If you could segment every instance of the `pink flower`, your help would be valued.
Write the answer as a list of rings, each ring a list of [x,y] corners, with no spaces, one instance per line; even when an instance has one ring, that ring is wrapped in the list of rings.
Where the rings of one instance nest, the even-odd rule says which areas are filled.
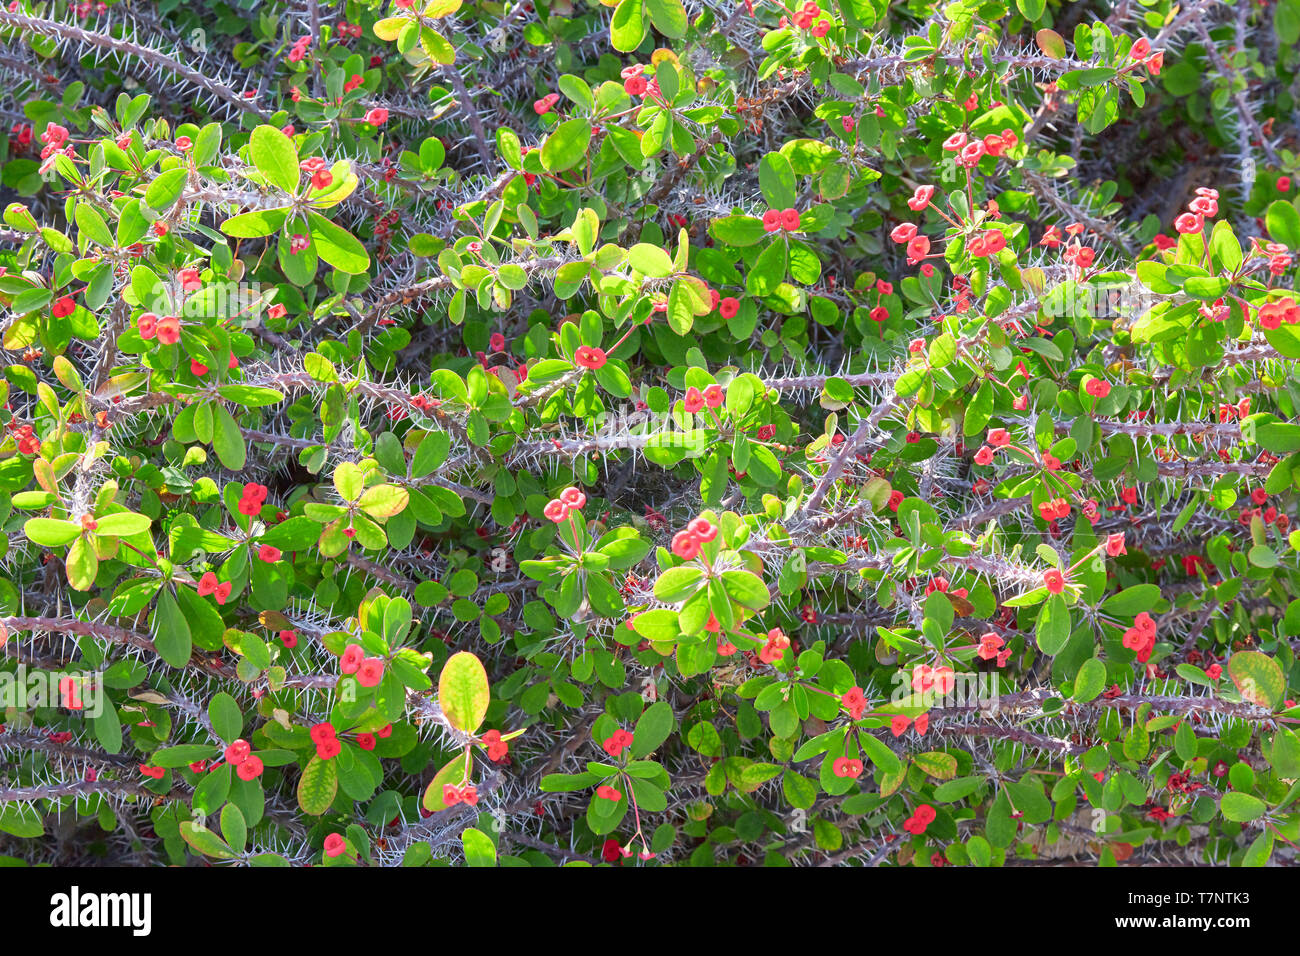
[[[841,757],[834,761],[832,767],[835,776],[843,778],[851,778],[855,779],[860,776],[863,771],[863,762],[859,759]]]
[[[892,240],[897,243],[902,244],[910,242],[917,234],[917,225],[910,223],[902,223],[891,231],[890,235]]]
[[[360,645],[354,644],[349,644],[341,656],[340,663],[340,670],[343,674],[348,675],[356,673],[364,659],[364,652]]]
[[[335,858],[344,853],[347,847],[346,841],[340,834],[334,833],[326,837],[324,843],[324,849],[325,855],[331,858]]]
[[[365,122],[374,126],[380,126],[387,122],[389,115],[387,110],[383,108],[377,107],[369,110],[365,115]]]
[[[377,658],[367,658],[359,665],[356,676],[359,684],[364,687],[376,687],[382,679],[384,672],[383,662]]]
[[[841,702],[847,709],[852,720],[857,720],[861,719],[865,711],[867,701],[864,695],[862,688],[855,686],[842,696]]]
[[[672,553],[682,560],[691,560],[698,555],[701,543],[699,537],[690,531],[684,530],[676,534],[672,540]]]
[[[914,211],[920,211],[926,208],[930,203],[936,191],[934,185],[921,185],[916,188],[913,195],[908,201],[908,207]]]

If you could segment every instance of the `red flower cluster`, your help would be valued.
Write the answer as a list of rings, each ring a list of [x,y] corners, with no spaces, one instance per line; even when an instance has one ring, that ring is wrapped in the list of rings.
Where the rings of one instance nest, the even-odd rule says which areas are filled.
[[[1134,626],[1125,631],[1122,643],[1125,648],[1135,651],[1138,662],[1145,664],[1149,660],[1154,648],[1157,630],[1155,620],[1145,611],[1140,613],[1135,617]]]
[[[923,834],[929,825],[936,817],[936,812],[930,804],[921,804],[916,810],[905,822],[903,826],[904,830],[915,835]]]
[[[323,760],[331,760],[341,752],[342,747],[337,738],[335,729],[331,723],[323,722],[315,725],[311,728],[310,737],[316,748],[318,757]]]
[[[692,520],[685,529],[677,533],[672,540],[672,553],[682,560],[693,560],[698,554],[702,544],[712,541],[717,536],[717,528],[711,524],[708,520],[701,517]]]
[[[766,642],[759,652],[759,659],[765,664],[770,665],[781,659],[785,651],[790,645],[790,640],[779,627],[768,630]]]
[[[446,783],[443,787],[443,801],[448,807],[462,802],[469,806],[476,806],[478,801],[478,795],[476,787],[472,784],[467,784],[463,787],[459,787]]]
[[[481,742],[486,745],[489,759],[493,762],[500,762],[506,759],[509,751],[509,743],[502,740],[501,731],[493,729],[483,735]]]
[[[620,728],[615,730],[613,734],[604,741],[602,745],[605,751],[612,757],[620,757],[623,751],[633,743],[633,734],[625,729]]]
[[[798,231],[800,227],[801,215],[797,209],[792,207],[784,210],[778,210],[770,208],[763,214],[762,221],[764,229],[768,233],[784,230],[788,232]]]
[[[219,582],[216,573],[209,571],[202,575],[197,587],[198,594],[202,597],[210,595],[214,595],[219,605],[224,605],[232,591],[232,582]]]
[[[254,483],[250,483],[244,487],[237,509],[241,515],[249,517],[258,517],[265,502],[268,491],[266,486]]]
[[[546,517],[557,524],[569,519],[571,512],[581,510],[585,505],[587,499],[585,493],[574,487],[568,487],[562,491],[559,497],[548,502],[543,511]]]
[[[224,752],[224,757],[227,763],[235,767],[237,776],[242,780],[249,781],[258,777],[262,774],[264,767],[261,759],[251,754],[251,748],[247,741],[239,739],[227,746]]]

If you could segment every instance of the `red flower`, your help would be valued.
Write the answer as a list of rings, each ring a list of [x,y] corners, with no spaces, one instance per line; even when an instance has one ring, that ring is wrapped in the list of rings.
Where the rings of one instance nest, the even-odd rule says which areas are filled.
[[[672,540],[672,553],[682,560],[692,560],[698,555],[701,543],[699,537],[686,529],[676,534]]]
[[[1085,387],[1086,393],[1097,398],[1105,398],[1110,394],[1111,386],[1108,382],[1100,379],[1093,378],[1088,381]]]
[[[791,232],[799,230],[800,226],[800,214],[796,208],[788,208],[781,212],[781,225],[784,230]]]
[[[703,394],[697,387],[691,386],[686,391],[684,399],[684,407],[686,412],[693,414],[702,410],[705,406],[705,400]]]
[[[241,763],[249,758],[251,751],[250,745],[244,739],[240,739],[233,742],[225,748],[224,754],[224,758],[228,763],[236,765]]]
[[[892,735],[897,737],[904,733],[911,724],[911,720],[904,715],[899,714],[891,718],[891,723],[890,727]]]
[[[1065,578],[1061,571],[1054,569],[1047,571],[1043,576],[1043,582],[1051,594],[1060,594],[1064,591],[1065,585]]]
[[[891,231],[891,239],[897,243],[902,244],[910,242],[917,234],[918,230],[916,225],[911,223],[902,223]]]
[[[698,538],[702,542],[711,542],[716,536],[717,532],[717,528],[710,523],[707,519],[701,517],[692,520],[687,526],[687,530]]]
[[[282,552],[273,546],[264,544],[260,546],[258,554],[260,560],[265,562],[272,563],[279,561],[282,556]]]
[[[1212,680],[1218,680],[1222,674],[1222,668],[1220,664],[1216,663],[1206,669],[1206,675]]]
[[[602,785],[596,789],[596,796],[599,798],[609,800],[613,802],[617,802],[621,799],[622,795],[618,790],[608,785]]]
[[[718,309],[719,313],[724,319],[729,320],[733,318],[739,313],[740,301],[733,297],[726,297],[721,299],[718,305]]]
[[[351,644],[346,647],[340,659],[340,669],[341,673],[348,675],[356,673],[364,659],[364,652],[360,645],[355,644]]]
[[[908,207],[914,211],[920,211],[926,208],[930,203],[934,195],[936,190],[933,185],[922,185],[916,187],[913,195],[908,201]]]
[[[357,736],[357,744],[362,750],[369,751],[373,751],[377,744],[375,736],[369,733],[359,733]]]
[[[376,687],[382,679],[384,672],[383,662],[377,658],[367,658],[360,665],[356,675],[359,684],[364,687]]]
[[[161,344],[168,345],[174,345],[179,341],[181,326],[178,318],[174,316],[166,316],[158,320],[156,327],[156,337]]]
[[[380,126],[387,122],[389,115],[387,109],[377,107],[369,110],[365,115],[365,122],[375,126]]]
[[[602,858],[605,862],[610,863],[618,862],[622,857],[621,846],[618,840],[614,838],[607,838],[602,847]]]
[[[75,300],[67,295],[56,300],[51,307],[52,315],[56,318],[62,318],[72,314],[76,308]]]
[[[978,656],[983,660],[990,660],[996,658],[1004,644],[1003,638],[994,633],[990,632],[981,637],[978,652]]]
[[[863,762],[859,759],[841,757],[833,761],[832,768],[835,776],[840,777],[856,778],[860,776],[863,771]]]
[[[864,714],[867,702],[863,692],[862,688],[855,686],[842,696],[841,702],[848,711],[852,720],[859,720]]]
[[[203,574],[200,579],[197,588],[198,595],[202,597],[212,594],[216,591],[218,584],[218,579],[214,572],[209,571]]]
[[[602,368],[607,362],[607,356],[603,349],[581,345],[575,352],[575,362],[582,367],[594,370]]]
[[[633,742],[633,735],[629,731],[619,728],[608,738],[604,742],[602,746],[609,755],[616,758],[620,756],[623,750],[630,746]]]
[[[344,853],[347,847],[346,841],[340,834],[334,833],[326,837],[324,843],[324,849],[325,855],[331,858],[335,858]]]
[[[319,744],[325,741],[336,739],[336,731],[332,724],[328,722],[323,722],[317,724],[312,727],[309,733],[310,738],[314,743]]]
[[[1122,532],[1108,535],[1106,546],[1108,556],[1115,557],[1126,553],[1125,540],[1125,534]]]
[[[280,631],[278,636],[285,647],[291,649],[297,646],[298,640],[298,636],[294,630],[285,629]]]
[[[489,759],[495,763],[504,760],[509,751],[509,743],[502,740],[502,736],[500,730],[490,730],[483,735],[482,741],[487,747]]]
[[[248,781],[255,779],[261,775],[264,768],[262,760],[255,756],[250,756],[236,766],[236,774],[241,780]]]

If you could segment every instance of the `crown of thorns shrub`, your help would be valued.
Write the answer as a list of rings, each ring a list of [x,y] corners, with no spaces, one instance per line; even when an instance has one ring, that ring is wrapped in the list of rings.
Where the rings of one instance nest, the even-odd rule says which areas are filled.
[[[497,3],[14,3],[0,9],[3,190],[0,506],[6,543],[0,577],[0,854],[26,862],[287,865],[1001,865],[1013,862],[1269,864],[1289,861],[1300,838],[1295,507],[1300,479],[1300,309],[1292,289],[1300,237],[1292,115],[1300,3],[809,0],[564,0]]]

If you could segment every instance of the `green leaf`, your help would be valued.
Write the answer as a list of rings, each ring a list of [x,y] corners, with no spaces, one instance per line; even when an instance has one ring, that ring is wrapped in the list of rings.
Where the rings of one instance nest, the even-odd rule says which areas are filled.
[[[255,128],[250,136],[249,149],[250,157],[260,173],[269,181],[284,191],[292,194],[297,192],[300,180],[299,160],[297,150],[292,141],[278,128],[266,124]]]
[[[246,445],[238,424],[230,413],[224,406],[217,404],[214,408],[212,446],[223,466],[234,472],[242,471],[246,462]]]
[[[316,251],[321,260],[326,262],[342,273],[356,275],[366,272],[370,263],[369,255],[362,243],[346,230],[314,212],[309,212],[307,217]]]
[[[1062,595],[1053,595],[1042,607],[1038,617],[1036,632],[1036,640],[1039,648],[1045,655],[1054,656],[1065,646],[1071,631],[1071,615]]]
[[[467,733],[474,733],[484,720],[490,700],[490,692],[487,674],[478,657],[468,652],[459,652],[448,659],[444,666],[439,680],[438,699],[444,714],[454,727]]]
[[[270,235],[282,227],[287,216],[287,209],[266,209],[240,214],[225,220],[220,229],[227,235],[237,238],[257,238]]]
[[[66,546],[83,532],[80,524],[59,519],[36,517],[27,520],[24,526],[24,533],[34,544],[49,548]]]
[[[771,152],[766,154],[760,162],[759,169],[760,188],[768,205],[779,210],[793,207],[796,201],[797,191],[795,175],[790,162],[785,155],[778,152]]]
[[[180,668],[188,664],[192,649],[192,636],[188,620],[182,613],[169,587],[164,587],[159,590],[152,624],[155,645],[160,655],[171,666]]]
[[[688,16],[680,0],[645,0],[645,9],[654,27],[661,33],[673,39],[679,39],[685,35],[688,25]]]
[[[634,730],[634,739],[631,748],[632,756],[639,759],[648,755],[658,748],[665,741],[675,728],[676,722],[671,706],[666,702],[660,701],[648,707],[638,720]]]
[[[1271,238],[1293,249],[1300,248],[1300,213],[1291,202],[1284,200],[1275,200],[1269,206],[1266,213],[1266,227]]]
[[[1257,819],[1267,811],[1267,806],[1262,800],[1249,794],[1233,791],[1223,794],[1220,806],[1225,819],[1236,822],[1246,822]]]
[[[570,169],[584,157],[591,139],[591,126],[589,120],[576,118],[561,123],[550,135],[542,146],[541,159],[543,167],[550,172],[557,173]]]
[[[637,271],[650,278],[665,278],[672,274],[674,270],[673,261],[666,251],[656,245],[645,243],[639,243],[631,247],[628,254],[629,264]]]
[[[1098,657],[1093,657],[1084,662],[1075,678],[1073,696],[1076,701],[1083,703],[1094,699],[1105,689],[1106,669],[1104,664]]]
[[[469,867],[495,867],[497,862],[496,848],[489,836],[476,828],[471,827],[462,832],[462,841],[466,863]]]
[[[1227,670],[1242,697],[1247,701],[1272,710],[1277,708],[1284,698],[1286,689],[1286,679],[1280,667],[1273,659],[1258,651],[1238,651],[1229,660]]]
[[[627,53],[636,49],[641,43],[645,34],[645,18],[643,8],[643,0],[621,0],[615,10],[611,20],[611,42],[616,50]]]
[[[303,772],[298,785],[297,794],[299,806],[307,814],[318,816],[326,812],[334,801],[338,788],[337,757],[327,761],[317,755],[313,755]]]

